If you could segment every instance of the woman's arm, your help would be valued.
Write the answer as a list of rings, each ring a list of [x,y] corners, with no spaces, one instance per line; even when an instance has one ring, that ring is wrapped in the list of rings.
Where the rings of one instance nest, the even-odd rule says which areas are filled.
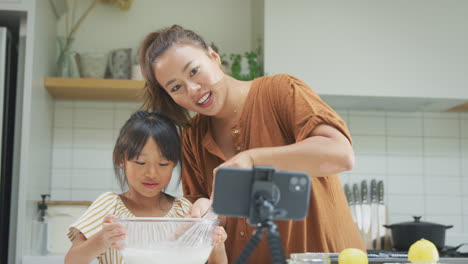
[[[309,137],[299,142],[289,145],[277,147],[270,147],[251,149],[240,153],[230,159],[218,167],[231,167],[250,168],[254,165],[261,165],[272,166],[276,169],[283,170],[302,171],[307,173],[312,176],[322,177],[353,169],[354,163],[354,152],[348,139],[337,129],[330,125],[322,124],[314,129]]]

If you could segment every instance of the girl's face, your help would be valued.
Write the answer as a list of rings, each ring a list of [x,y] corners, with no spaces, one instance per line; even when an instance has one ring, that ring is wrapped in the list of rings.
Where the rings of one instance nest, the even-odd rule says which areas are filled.
[[[157,196],[169,183],[175,163],[164,158],[161,154],[158,146],[152,137],[149,137],[146,143],[142,149],[139,157],[132,160],[127,160],[120,165],[124,168],[130,191],[134,191],[143,196],[148,198]]]
[[[219,55],[210,48],[208,54],[203,49],[190,45],[174,45],[163,53],[156,61],[153,67],[153,71],[159,83],[177,104],[191,111],[210,116],[214,116],[219,113],[226,99],[227,89],[222,83],[225,75],[220,66],[221,63]]]

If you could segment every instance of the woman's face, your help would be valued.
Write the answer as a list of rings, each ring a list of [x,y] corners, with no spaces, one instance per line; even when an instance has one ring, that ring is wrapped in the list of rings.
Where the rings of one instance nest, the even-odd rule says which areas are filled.
[[[153,71],[159,83],[177,104],[191,111],[210,116],[215,116],[221,110],[226,98],[226,87],[221,83],[225,76],[220,66],[221,61],[219,55],[210,49],[208,53],[202,49],[192,45],[182,44],[173,46],[164,52],[156,61],[153,67]]]
[[[135,191],[139,194],[145,197],[155,197],[168,185],[172,175],[172,171],[176,164],[175,163],[164,158],[161,154],[158,146],[152,137],[149,137],[146,143],[142,149],[139,157],[132,160],[127,160],[120,165],[125,169],[125,173],[129,186],[129,191]]]

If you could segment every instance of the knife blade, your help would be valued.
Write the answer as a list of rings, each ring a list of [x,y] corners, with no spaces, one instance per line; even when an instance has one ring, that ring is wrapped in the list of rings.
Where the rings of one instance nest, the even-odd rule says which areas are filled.
[[[353,191],[355,203],[355,208],[354,206],[357,223],[358,228],[359,232],[362,232],[362,218],[361,205],[362,205],[360,193],[359,189],[358,184],[354,183],[353,186]]]
[[[378,222],[379,217],[378,210],[378,205],[379,207],[378,201],[377,182],[374,178],[371,181],[371,237],[372,247],[373,249],[377,249],[378,234],[379,229]]]
[[[371,225],[371,209],[370,202],[368,196],[368,189],[367,180],[362,180],[361,184],[362,212],[362,220],[363,236],[365,241],[366,249],[368,249],[372,248],[372,243],[369,238],[370,231]]]
[[[355,202],[354,197],[352,193],[351,189],[348,184],[345,184],[344,187],[345,194],[347,199],[348,203],[354,223],[357,224],[356,214],[355,213]]]
[[[379,181],[377,189],[378,189],[378,201],[379,205],[378,206],[378,213],[379,217],[378,224],[379,228],[378,235],[380,239],[380,249],[386,249],[386,243],[385,245],[386,236],[387,229],[383,226],[387,224],[386,218],[387,220],[386,211],[386,207],[384,203],[384,185],[383,181]]]

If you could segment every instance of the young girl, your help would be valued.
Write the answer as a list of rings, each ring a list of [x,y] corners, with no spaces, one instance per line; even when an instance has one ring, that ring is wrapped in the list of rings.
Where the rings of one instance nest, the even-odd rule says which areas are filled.
[[[123,190],[128,185],[128,191],[121,194],[107,192],[101,195],[75,223],[70,226],[68,235],[73,244],[65,258],[65,263],[88,263],[97,258],[101,264],[116,263],[125,263],[118,249],[122,249],[119,242],[125,238],[125,231],[120,223],[112,222],[117,217],[186,217],[192,204],[185,198],[175,198],[163,192],[169,183],[173,170],[180,158],[180,141],[176,128],[172,122],[163,116],[153,112],[145,112],[141,111],[133,114],[121,129],[113,154],[114,169],[118,180]],[[209,258],[208,263],[227,263],[227,259],[224,246],[226,234],[221,226],[215,230],[215,246]],[[197,200],[197,204],[207,208],[211,205],[209,199]]]

